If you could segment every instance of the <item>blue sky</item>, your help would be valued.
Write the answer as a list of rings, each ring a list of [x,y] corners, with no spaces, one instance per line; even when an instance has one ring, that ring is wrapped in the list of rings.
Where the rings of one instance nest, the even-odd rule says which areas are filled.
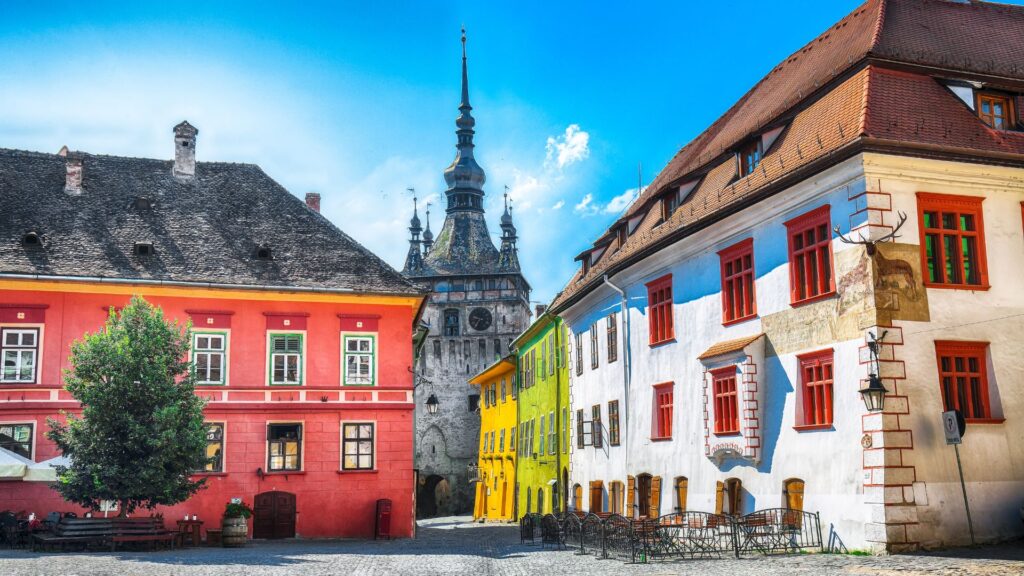
[[[662,3],[524,2],[197,3],[2,3],[0,9],[0,147],[56,152],[62,145],[94,153],[172,158],[171,127],[184,118],[199,128],[198,159],[255,163],[299,197],[312,190],[323,194],[323,212],[337,225],[400,269],[406,252],[411,198],[406,188],[415,187],[422,201],[433,201],[432,226],[436,233],[442,221],[443,170],[453,158],[459,89],[460,25],[468,28],[471,98],[477,123],[477,156],[488,175],[486,208],[495,237],[503,187],[509,185],[521,236],[520,257],[537,301],[548,302],[574,272],[573,256],[594,240],[623,209],[637,185],[639,164],[648,183],[681,146],[698,134],[779,61],[860,4],[852,0],[824,2],[666,2]]]

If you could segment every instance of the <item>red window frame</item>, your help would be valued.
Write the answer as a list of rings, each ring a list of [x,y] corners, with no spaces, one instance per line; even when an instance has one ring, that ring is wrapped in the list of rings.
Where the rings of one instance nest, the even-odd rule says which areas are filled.
[[[988,386],[987,354],[989,342],[945,341],[935,341],[936,363],[939,380],[939,388],[944,410],[959,409],[967,422],[1002,422],[1002,418],[992,418]]]
[[[673,382],[669,382],[658,384],[653,386],[654,415],[652,430],[652,440],[667,440],[672,438],[673,406],[674,401]]]
[[[670,341],[674,338],[672,311],[672,275],[668,274],[645,284],[648,290],[649,334],[649,345],[653,346]]]
[[[953,195],[917,192],[922,271],[925,286],[933,288],[946,288],[976,290],[987,290],[989,286],[982,203],[985,197]],[[973,250],[970,262],[965,262],[965,252],[972,250],[971,240],[973,240]],[[973,230],[965,229],[972,227],[965,218],[973,219]]]
[[[727,325],[740,322],[756,316],[756,294],[753,249],[753,238],[748,238],[719,252],[722,287],[722,325]]]
[[[802,409],[799,415],[800,419],[796,429],[814,429],[831,428],[833,424],[834,352],[831,348],[798,356],[799,376],[801,391]]]
[[[814,301],[829,297],[836,294],[830,213],[830,205],[827,204],[786,222],[789,256],[791,304],[796,305]]]
[[[714,409],[714,433],[719,436],[736,435],[740,433],[738,402],[738,393],[737,370],[734,365],[716,370],[711,372]]]

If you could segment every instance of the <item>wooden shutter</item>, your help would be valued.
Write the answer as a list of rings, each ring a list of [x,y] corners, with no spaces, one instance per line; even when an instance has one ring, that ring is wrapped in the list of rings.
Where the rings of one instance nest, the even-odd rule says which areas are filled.
[[[623,515],[630,519],[634,518],[634,505],[635,483],[635,478],[632,476],[627,476],[626,508]]]
[[[676,480],[676,487],[675,485],[678,511],[681,513],[686,511],[687,501],[688,479],[684,477],[678,477]]]
[[[656,518],[660,516],[659,511],[659,507],[661,491],[661,486],[662,480],[660,476],[652,478],[652,485],[650,494],[649,513],[649,517]]]
[[[715,514],[723,514],[724,492],[724,484],[720,481],[716,483],[715,508]]]
[[[804,483],[802,480],[787,480],[784,486],[785,494],[785,503],[786,507],[792,510],[803,511]]]

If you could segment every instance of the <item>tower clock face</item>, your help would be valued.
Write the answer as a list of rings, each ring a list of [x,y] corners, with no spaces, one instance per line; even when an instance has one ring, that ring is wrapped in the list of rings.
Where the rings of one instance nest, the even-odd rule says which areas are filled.
[[[489,310],[482,308],[475,308],[470,312],[469,319],[469,323],[474,330],[483,331],[490,327],[492,320],[492,316]]]

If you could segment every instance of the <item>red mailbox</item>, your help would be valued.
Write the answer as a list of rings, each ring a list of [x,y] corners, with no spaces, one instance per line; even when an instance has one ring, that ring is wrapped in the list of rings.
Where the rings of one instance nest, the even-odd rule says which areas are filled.
[[[378,499],[376,502],[376,512],[375,539],[390,539],[391,516],[392,502],[390,499]]]

